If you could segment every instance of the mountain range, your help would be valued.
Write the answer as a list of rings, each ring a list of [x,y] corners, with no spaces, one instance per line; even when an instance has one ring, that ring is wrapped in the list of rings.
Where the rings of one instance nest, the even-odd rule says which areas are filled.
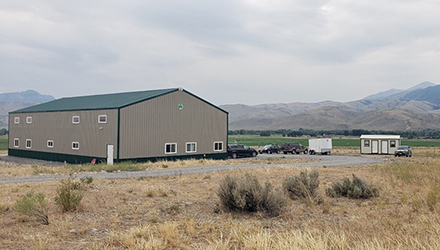
[[[32,90],[27,90],[27,91],[7,93],[0,94],[0,128],[8,126],[8,112],[35,105],[41,103],[50,101],[56,99],[52,96],[48,95],[42,95],[36,91]]]
[[[317,130],[345,130],[358,129],[392,131],[418,131],[428,129],[440,130],[440,86],[431,82],[423,82],[411,88],[403,90],[397,89],[392,89],[368,96],[360,100],[345,102],[339,102],[327,101],[315,103],[290,103],[264,104],[251,106],[242,104],[225,105],[219,106],[229,112],[229,130],[236,130],[242,129],[251,130],[264,130],[287,129],[297,130],[301,128]]]
[[[265,130],[286,129],[299,130],[300,128],[318,130],[347,130],[358,129],[392,131],[419,131],[427,129],[440,130],[440,86],[431,82],[424,82],[406,90],[392,89],[368,96],[360,100],[345,102],[326,101],[314,103],[285,103],[252,105],[236,104],[219,106],[229,112],[229,130],[235,130],[243,129],[250,130]],[[8,127],[8,112],[53,100],[53,96],[41,94],[33,90],[29,90],[21,92],[7,93],[0,94],[0,127]]]

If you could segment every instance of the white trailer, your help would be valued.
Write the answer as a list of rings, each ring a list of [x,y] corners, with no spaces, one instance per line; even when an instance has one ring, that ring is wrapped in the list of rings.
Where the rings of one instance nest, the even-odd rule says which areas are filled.
[[[313,155],[317,153],[324,154],[331,154],[332,148],[332,139],[330,138],[321,138],[319,139],[309,139],[309,152],[312,156]]]

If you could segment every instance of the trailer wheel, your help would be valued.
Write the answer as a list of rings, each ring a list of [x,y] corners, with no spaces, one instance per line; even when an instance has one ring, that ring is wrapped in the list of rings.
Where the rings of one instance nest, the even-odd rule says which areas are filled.
[[[304,154],[308,154],[308,150],[306,149],[304,152]]]
[[[315,155],[315,151],[313,150],[311,150],[310,153],[311,155]]]

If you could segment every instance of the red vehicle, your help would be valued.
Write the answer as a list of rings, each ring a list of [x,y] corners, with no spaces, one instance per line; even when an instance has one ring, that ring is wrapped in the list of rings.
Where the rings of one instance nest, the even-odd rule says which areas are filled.
[[[308,152],[308,148],[304,146],[299,143],[295,143],[291,142],[289,143],[283,143],[280,148],[280,152],[281,151],[285,154],[289,153],[296,154],[302,153],[307,154]]]

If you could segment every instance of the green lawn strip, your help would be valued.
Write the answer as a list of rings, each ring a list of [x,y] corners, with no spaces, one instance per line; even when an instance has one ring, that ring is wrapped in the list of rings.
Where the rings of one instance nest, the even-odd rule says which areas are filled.
[[[250,146],[262,146],[270,144],[276,144],[280,145],[286,142],[297,142],[303,145],[308,146],[308,138],[279,137],[275,137],[247,136],[228,136],[228,144],[244,144]],[[414,147],[440,147],[440,140],[402,140],[402,145],[408,145]],[[332,138],[332,145],[338,147],[356,147],[360,146],[360,138]]]

